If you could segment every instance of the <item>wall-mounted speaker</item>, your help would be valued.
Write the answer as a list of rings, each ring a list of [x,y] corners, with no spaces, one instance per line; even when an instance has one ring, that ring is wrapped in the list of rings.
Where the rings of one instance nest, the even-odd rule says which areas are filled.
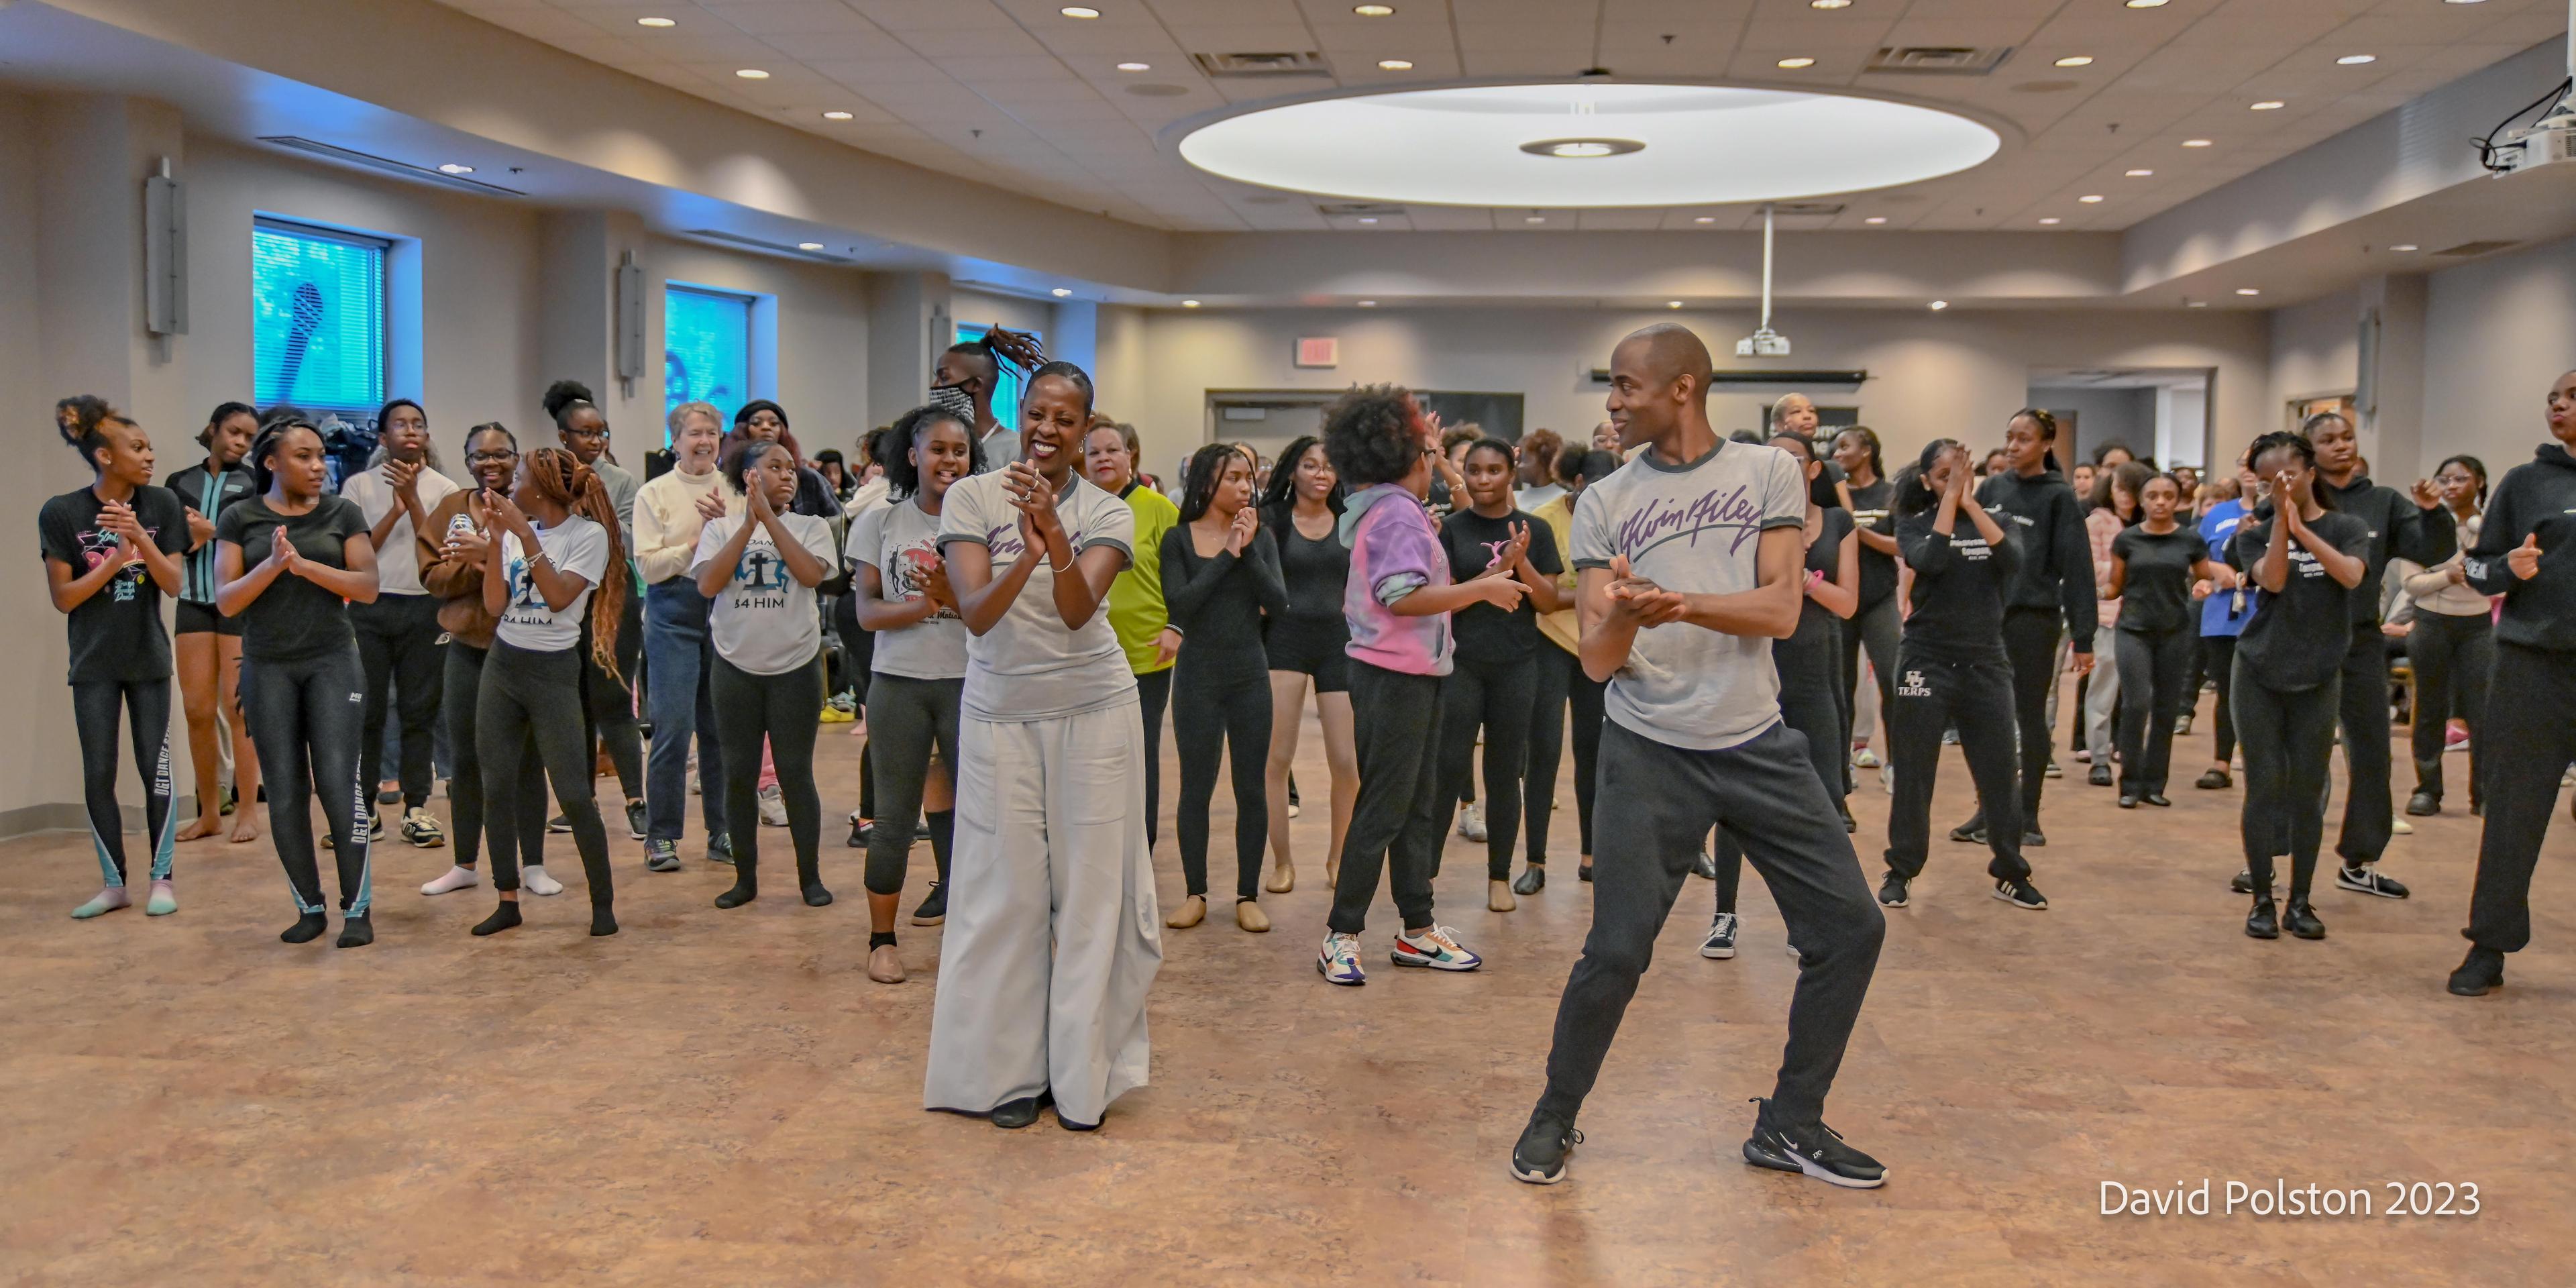
[[[147,331],[154,335],[185,335],[188,330],[185,187],[171,176],[167,157],[160,162],[160,173],[147,178],[144,185],[144,257]]]
[[[633,250],[624,251],[616,272],[615,301],[617,324],[615,352],[616,373],[626,396],[633,396],[633,382],[643,373],[647,343],[646,337],[645,288],[642,268]]]

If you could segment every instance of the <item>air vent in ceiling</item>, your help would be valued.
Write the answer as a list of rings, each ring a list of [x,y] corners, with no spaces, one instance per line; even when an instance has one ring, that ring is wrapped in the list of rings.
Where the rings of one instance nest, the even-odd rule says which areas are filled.
[[[1126,86],[1126,92],[1134,96],[1153,98],[1181,97],[1187,95],[1188,91],[1184,86],[1160,83],[1140,83]]]
[[[518,197],[528,195],[521,190],[449,174],[437,170],[297,136],[260,136],[260,142],[344,163],[357,165],[408,178],[491,195]]]
[[[719,230],[699,228],[687,230],[686,235],[815,262],[838,264],[849,264],[857,262],[844,256],[801,249],[795,245],[768,241]]]
[[[1193,53],[1192,58],[1202,73],[1212,78],[1285,77],[1296,76],[1330,76],[1330,68],[1321,53],[1306,52],[1269,52]]]
[[[1879,48],[1864,67],[1866,72],[1900,74],[1989,75],[2010,56],[2014,47],[1907,46]]]
[[[2514,246],[2517,242],[2494,240],[2475,240],[2432,252],[2437,257],[2467,258],[2485,255]]]
[[[1380,217],[1399,216],[1406,213],[1405,207],[1399,204],[1385,203],[1348,202],[1344,203],[1318,203],[1317,208],[1318,213],[1328,218],[1355,217]]]

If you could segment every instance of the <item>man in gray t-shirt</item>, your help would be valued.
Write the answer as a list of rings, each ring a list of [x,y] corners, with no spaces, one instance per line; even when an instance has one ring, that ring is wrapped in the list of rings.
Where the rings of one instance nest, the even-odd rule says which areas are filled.
[[[1744,1160],[1858,1189],[1881,1185],[1886,1169],[1824,1126],[1821,1112],[1877,961],[1885,930],[1828,786],[1817,778],[1803,736],[1780,722],[1769,644],[1794,632],[1802,603],[1804,476],[1786,453],[1764,446],[1723,442],[1705,417],[1711,362],[1705,346],[1685,328],[1664,324],[1629,335],[1613,354],[1608,408],[1622,449],[1644,448],[1616,473],[1582,493],[1572,522],[1584,670],[1610,685],[1598,756],[1593,925],[1560,1002],[1544,1090],[1512,1154],[1514,1175],[1541,1185],[1563,1179],[1576,1121],[1672,906],[1712,826],[1725,828],[1767,882],[1803,960],[1791,1006],[1788,1042],[1773,1096],[1761,1102]]]

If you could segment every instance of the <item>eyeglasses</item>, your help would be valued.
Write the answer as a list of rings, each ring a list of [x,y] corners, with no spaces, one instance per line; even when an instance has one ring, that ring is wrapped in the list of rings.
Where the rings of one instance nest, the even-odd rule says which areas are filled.
[[[471,464],[506,463],[517,460],[517,452],[510,450],[470,452],[466,459]]]

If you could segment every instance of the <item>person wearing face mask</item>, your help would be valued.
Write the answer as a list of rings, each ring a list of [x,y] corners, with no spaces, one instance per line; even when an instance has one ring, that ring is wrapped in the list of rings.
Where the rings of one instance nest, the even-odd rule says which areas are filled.
[[[514,792],[490,795],[483,779],[477,718],[483,672],[493,645],[497,617],[484,606],[482,580],[489,544],[501,536],[484,497],[513,487],[519,460],[515,438],[505,426],[495,422],[475,426],[466,436],[466,468],[473,486],[450,493],[433,511],[414,544],[422,585],[442,602],[436,622],[447,635],[441,687],[442,717],[455,760],[450,789],[454,849],[450,870],[420,887],[426,897],[479,886],[478,847],[488,847],[496,856],[507,853],[530,888],[562,889],[544,870],[543,844],[549,807],[545,782],[532,737],[524,743],[521,773]]]
[[[1021,437],[1011,425],[996,419],[992,401],[1005,361],[1024,373],[1046,363],[1043,347],[1033,335],[992,327],[976,340],[955,344],[942,353],[935,367],[932,382],[933,402],[948,407],[970,421],[986,471],[1001,469],[1021,457]]]
[[[237,804],[258,798],[257,758],[238,699],[241,625],[215,608],[215,524],[223,509],[255,492],[251,473],[242,463],[259,428],[257,412],[243,403],[225,402],[216,408],[196,440],[208,453],[200,463],[174,473],[163,483],[185,506],[191,543],[176,611],[177,674],[188,725],[189,750],[197,784],[198,817],[182,827],[175,838],[182,842],[218,834],[224,811],[235,814],[230,841],[238,845],[257,838],[256,811]],[[218,788],[224,756],[223,729],[231,732],[232,805]]]
[[[2303,939],[2322,939],[2326,929],[2311,909],[2310,894],[2319,852],[2344,653],[2353,613],[2348,601],[2365,579],[2371,532],[2358,518],[2337,512],[2316,468],[2316,448],[2302,435],[2277,431],[2257,439],[2247,454],[2253,470],[2273,483],[2268,506],[2235,530],[2228,558],[2258,590],[2255,607],[2237,646],[2232,701],[2247,763],[2241,828],[2247,865],[2239,886],[2254,899],[2244,927],[2250,938],[2277,939],[2282,928]],[[2293,865],[2288,905],[2275,916],[2274,857],[2286,853]]]
[[[2203,669],[2215,687],[2212,722],[2214,748],[2211,765],[2193,784],[2200,790],[2223,790],[2233,786],[2232,767],[2237,745],[2231,699],[2235,648],[2252,608],[2252,591],[2240,581],[2233,589],[2207,594],[2199,613]],[[2254,476],[2249,462],[2239,458],[2236,476],[2215,476],[2211,484],[2221,490],[2201,516],[2196,527],[2208,557],[2224,561],[2233,534],[2260,499],[2265,486]],[[2186,695],[2186,704],[2195,701],[2196,688]]]
[[[677,846],[685,824],[687,763],[693,734],[702,784],[725,782],[725,756],[719,740],[709,678],[714,654],[706,626],[711,603],[687,573],[706,522],[739,511],[743,501],[718,468],[725,423],[713,404],[692,400],[672,409],[667,418],[674,468],[641,486],[634,501],[634,570],[644,585],[643,654],[647,668],[652,737],[646,765],[646,846],[648,871],[669,872],[682,866]],[[722,864],[733,857],[724,792],[720,787],[699,794],[709,860]]]
[[[147,915],[162,916],[177,910],[172,870],[176,823],[168,753],[170,645],[160,617],[160,596],[182,589],[181,559],[190,538],[186,509],[175,494],[150,484],[155,457],[142,427],[94,396],[80,396],[56,404],[57,430],[92,470],[89,486],[49,499],[39,511],[40,546],[52,605],[66,616],[71,661],[69,674],[84,782],[84,801],[103,882],[100,892],[71,913],[80,920],[130,906],[121,809],[116,791],[120,712],[130,725],[135,769],[147,789],[145,823],[152,850]],[[211,798],[216,784],[204,778],[198,790]]]
[[[2487,595],[2467,583],[2465,555],[2477,543],[2488,489],[2486,468],[2475,456],[2455,455],[2441,462],[2434,481],[2458,528],[2461,553],[2404,578],[2404,589],[2417,610],[2406,647],[2415,682],[2415,710],[2410,734],[2418,786],[2405,807],[2410,816],[2438,815],[2443,797],[2447,718],[2456,713],[2468,731],[2468,787],[2472,815],[2482,811],[2481,771],[2486,743],[2478,734],[2485,717],[2489,679],[2495,666],[2493,604]]]
[[[1108,618],[1136,679],[1143,730],[1147,847],[1157,844],[1160,795],[1160,749],[1181,635],[1170,628],[1160,569],[1162,538],[1179,523],[1179,507],[1138,477],[1139,444],[1132,426],[1096,419],[1084,437],[1084,473],[1095,485],[1126,502],[1134,519],[1135,558],[1110,584]],[[991,465],[980,458],[975,474]]]
[[[643,751],[632,686],[642,649],[642,600],[624,552],[632,549],[634,499],[641,485],[608,457],[610,426],[585,385],[568,380],[555,382],[544,394],[543,406],[556,425],[562,450],[600,483],[620,530],[617,556],[600,576],[617,578],[624,586],[616,600],[622,605],[613,673],[586,645],[581,648],[586,739],[607,751],[625,799],[624,819],[631,839],[647,837],[647,810],[644,802]],[[574,820],[561,814],[548,825],[553,832],[572,832]],[[590,614],[579,618],[583,632],[595,629]]]
[[[1231,764],[1236,814],[1236,922],[1243,931],[1267,932],[1272,924],[1258,905],[1260,873],[1269,819],[1264,772],[1272,733],[1268,666],[1262,638],[1263,616],[1285,614],[1288,601],[1274,543],[1261,538],[1251,479],[1253,463],[1246,453],[1228,444],[1209,444],[1193,455],[1176,526],[1164,535],[1159,566],[1171,628],[1184,638],[1175,669],[1175,735],[1182,773],[1175,820],[1185,880],[1185,898],[1164,924],[1179,930],[1202,922],[1207,900],[1208,815],[1221,754]]]
[[[1074,364],[1052,361],[1033,373],[1021,402],[1021,459],[951,486],[942,508],[941,553],[969,638],[957,768],[958,829],[924,1091],[924,1107],[988,1116],[998,1128],[1025,1128],[1051,1099],[1062,1127],[1078,1131],[1097,1129],[1110,1102],[1149,1078],[1146,994],[1161,962],[1151,861],[1144,828],[1141,728],[1134,675],[1104,611],[1110,583],[1132,557],[1133,513],[1076,469],[1094,414],[1092,380]]]
[[[416,848],[438,848],[447,844],[442,828],[426,807],[433,785],[433,726],[441,706],[442,659],[438,649],[440,599],[422,586],[414,539],[429,527],[428,513],[458,489],[430,460],[430,436],[425,411],[412,399],[398,398],[384,405],[377,420],[383,461],[344,482],[340,495],[357,505],[370,526],[369,537],[378,553],[379,594],[373,602],[352,607],[349,614],[367,684],[362,729],[362,771],[370,783],[382,782],[379,769],[389,708],[399,722],[401,837]],[[369,835],[381,835],[383,821],[370,807]]]
[[[2396,815],[2391,786],[2391,726],[2387,645],[2380,628],[2383,572],[2392,556],[2429,568],[2448,560],[2458,548],[2457,523],[2429,480],[2417,479],[2407,494],[2372,483],[2361,460],[2353,424],[2339,414],[2328,412],[2309,417],[2301,429],[2314,445],[2318,489],[2336,511],[2356,519],[2370,535],[2364,578],[2347,606],[2351,615],[2350,640],[2343,663],[2338,716],[2347,773],[2345,809],[2336,844],[2338,888],[2384,898],[2403,899],[2410,893],[2402,883],[2379,872],[2377,865],[2393,833]]]
[[[2120,688],[2118,744],[2120,751],[2119,807],[2170,806],[2165,792],[2176,716],[2192,698],[2187,683],[2189,656],[2199,641],[2191,610],[2196,583],[2208,584],[2199,592],[2233,589],[2235,578],[2226,565],[2210,560],[2203,537],[2179,521],[2180,484],[2170,475],[2152,475],[2139,485],[2141,518],[2113,536],[2100,593],[2105,601],[2121,605],[2114,623],[2115,670]]]
[[[2466,936],[2473,946],[2447,983],[2452,994],[2475,997],[2504,984],[2503,955],[2526,947],[2530,939],[2529,886],[2559,793],[2559,777],[2576,755],[2576,640],[2576,370],[2558,375],[2546,396],[2546,428],[2553,441],[2539,445],[2532,460],[2508,470],[2495,489],[2466,564],[2468,586],[2503,598],[2495,632],[2495,665],[2486,724],[2472,735],[2496,750],[2483,767],[2484,826]]]

